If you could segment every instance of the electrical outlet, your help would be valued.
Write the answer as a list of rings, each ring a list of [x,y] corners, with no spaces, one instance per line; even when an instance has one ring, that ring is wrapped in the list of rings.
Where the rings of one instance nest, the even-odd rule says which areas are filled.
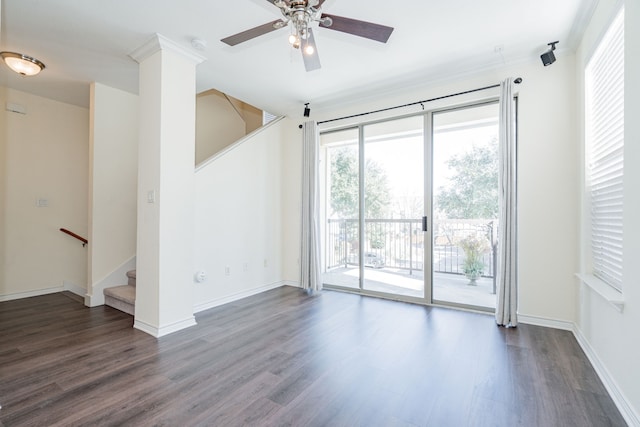
[[[230,276],[230,268],[231,267],[227,266],[225,268],[225,274],[226,276]]]

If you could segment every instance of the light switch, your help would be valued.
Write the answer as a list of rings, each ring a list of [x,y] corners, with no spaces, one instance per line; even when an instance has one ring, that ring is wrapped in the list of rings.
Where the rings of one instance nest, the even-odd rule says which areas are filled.
[[[155,203],[155,191],[153,190],[149,190],[147,194],[147,202],[151,204]]]

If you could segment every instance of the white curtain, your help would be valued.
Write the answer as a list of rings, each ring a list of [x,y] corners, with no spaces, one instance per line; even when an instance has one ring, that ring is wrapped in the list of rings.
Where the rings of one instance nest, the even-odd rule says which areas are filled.
[[[498,325],[509,327],[517,327],[517,230],[516,175],[516,137],[515,108],[513,96],[513,83],[511,77],[501,83],[499,130],[499,205],[500,215],[499,219],[497,276],[498,290],[498,295],[496,311],[496,320]]]
[[[317,125],[314,121],[308,121],[303,124],[303,145],[302,206],[301,269],[301,286],[311,294],[322,289],[320,266],[320,235],[319,212],[319,178],[318,171],[319,149],[319,135]]]

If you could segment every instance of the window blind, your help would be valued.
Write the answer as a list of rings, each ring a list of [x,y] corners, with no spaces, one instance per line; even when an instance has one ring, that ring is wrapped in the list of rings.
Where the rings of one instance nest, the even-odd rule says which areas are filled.
[[[263,111],[263,125],[265,125],[277,118],[277,116],[266,111]]]
[[[624,7],[615,18],[596,49],[585,70],[586,137],[588,162],[587,167],[587,192],[590,199],[591,231],[591,243],[593,275],[617,289],[622,291],[623,217],[623,175],[624,153]]]

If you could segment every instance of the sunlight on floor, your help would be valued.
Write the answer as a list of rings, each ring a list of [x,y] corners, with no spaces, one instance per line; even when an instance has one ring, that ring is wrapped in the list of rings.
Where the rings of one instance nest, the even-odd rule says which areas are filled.
[[[403,288],[417,291],[421,291],[423,287],[421,276],[417,281],[415,276],[406,276],[406,272],[398,269],[393,269],[375,270],[365,269],[365,279],[377,282],[385,283]],[[355,268],[344,273],[357,279],[359,275],[359,271]]]
[[[496,296],[493,292],[493,278],[480,278],[475,286],[469,284],[469,280],[462,275],[442,273],[433,273],[433,300],[441,302],[445,302],[495,309]],[[412,271],[410,275],[408,270],[393,269],[389,268],[379,269],[365,268],[365,290],[383,292],[395,295],[421,298],[423,294],[423,276],[422,271]],[[355,289],[359,289],[359,268],[355,267],[333,269],[323,274],[323,280],[325,284]]]

